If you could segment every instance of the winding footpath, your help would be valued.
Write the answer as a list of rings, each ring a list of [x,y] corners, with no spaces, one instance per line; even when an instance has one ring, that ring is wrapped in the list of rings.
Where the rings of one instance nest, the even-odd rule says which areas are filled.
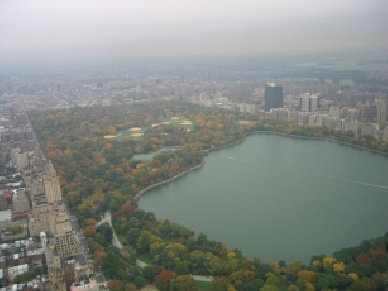
[[[114,246],[120,249],[121,252],[123,246],[122,246],[121,242],[118,239],[114,229],[112,225],[111,211],[106,211],[103,215],[101,221],[97,222],[97,226],[101,225],[103,223],[108,223],[109,225],[112,229],[113,234],[112,241],[113,246]],[[190,274],[190,277],[194,279],[196,281],[210,282],[214,279],[212,278],[214,277],[210,276],[194,275]],[[148,265],[147,264],[147,263],[138,259],[136,261],[136,265],[139,267],[143,268]],[[143,289],[146,290],[157,290],[153,285],[149,285],[145,287],[150,289]]]
[[[103,215],[101,221],[97,223],[97,227],[103,223],[108,223],[108,224],[111,228],[113,233],[112,242],[113,246],[114,246],[120,249],[120,250],[122,249],[122,245],[120,241],[118,239],[112,224],[111,211],[106,211]]]

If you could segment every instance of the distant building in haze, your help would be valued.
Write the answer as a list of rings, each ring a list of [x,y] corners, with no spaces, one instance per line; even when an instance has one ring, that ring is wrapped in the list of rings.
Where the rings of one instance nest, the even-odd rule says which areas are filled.
[[[379,129],[383,131],[386,126],[387,112],[387,102],[382,100],[377,102],[376,103],[376,112],[377,110],[376,122],[379,126]]]
[[[299,99],[299,106],[302,112],[316,112],[318,109],[318,96],[315,94],[302,94]]]
[[[265,86],[265,110],[266,112],[270,111],[271,108],[279,108],[283,107],[283,87],[279,86],[274,83],[270,83]]]

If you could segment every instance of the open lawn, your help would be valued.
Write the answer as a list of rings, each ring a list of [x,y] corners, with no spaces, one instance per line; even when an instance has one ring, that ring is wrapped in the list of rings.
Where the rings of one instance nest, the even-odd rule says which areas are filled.
[[[152,264],[152,260],[150,255],[137,255],[136,257],[137,259],[142,261],[146,263],[147,264]]]
[[[165,123],[170,122],[168,123],[175,127],[181,127],[186,128],[190,130],[192,130],[194,129],[194,125],[193,122],[183,117],[171,117],[173,118],[165,119],[163,122]]]
[[[106,138],[115,138],[120,141],[121,140],[129,138],[136,140],[140,140],[144,138],[144,133],[151,127],[134,127],[127,129],[118,131],[116,136],[103,136]],[[157,124],[157,123],[152,125],[152,127],[158,126],[159,124],[172,125],[170,126],[185,128],[191,131],[195,128],[193,122],[186,118],[182,117],[171,117],[173,118],[168,118],[163,120],[161,123]]]
[[[200,291],[206,291],[210,290],[211,284],[211,282],[200,281],[196,281],[198,287]]]
[[[137,140],[143,139],[145,131],[148,130],[148,127],[135,127],[127,129],[118,131],[116,137],[118,141],[129,138]]]

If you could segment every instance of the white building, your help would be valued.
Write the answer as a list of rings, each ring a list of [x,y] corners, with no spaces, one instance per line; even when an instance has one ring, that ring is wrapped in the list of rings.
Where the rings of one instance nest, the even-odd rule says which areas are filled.
[[[302,112],[314,112],[318,111],[318,97],[316,94],[312,94],[310,95],[306,93],[301,95],[299,101],[299,105],[301,109]]]
[[[20,275],[28,271],[29,269],[28,265],[26,264],[22,265],[21,265],[10,267],[8,267],[8,274],[9,280],[13,281],[17,275]]]
[[[98,291],[99,289],[97,282],[94,280],[90,280],[86,281],[82,281],[78,283],[74,283],[71,287],[70,285],[70,291],[77,291],[81,290],[94,291]]]

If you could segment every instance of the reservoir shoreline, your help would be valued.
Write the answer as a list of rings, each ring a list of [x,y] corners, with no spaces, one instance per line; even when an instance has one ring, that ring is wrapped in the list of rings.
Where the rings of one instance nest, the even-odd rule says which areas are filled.
[[[387,185],[382,178],[387,169],[386,156],[372,155],[354,148],[340,147],[333,143],[318,140],[311,142],[298,138],[285,139],[286,134],[264,132],[269,134],[254,133],[241,144],[242,139],[222,147],[214,147],[203,153],[214,153],[205,157],[206,167],[192,175],[183,178],[184,182],[175,182],[168,186],[158,188],[140,200],[139,207],[153,213],[160,218],[169,219],[187,227],[197,233],[205,233],[210,239],[220,241],[233,248],[238,248],[249,258],[256,256],[265,261],[283,259],[290,262],[296,259],[308,262],[310,255],[321,253],[328,255],[345,246],[355,246],[365,239],[381,235],[382,231],[386,232],[386,226],[381,226],[381,221],[386,221],[386,209],[382,210],[387,203],[386,190],[375,185]],[[298,237],[309,237],[309,244],[301,249]],[[250,232],[243,231],[245,225],[251,225]],[[286,236],[289,240],[287,249],[283,243]],[[232,212],[240,215],[224,215]],[[375,169],[372,176],[370,169]]]
[[[139,201],[140,197],[146,193],[147,192],[162,185],[167,184],[187,174],[192,171],[202,168],[205,164],[205,160],[201,160],[203,161],[199,164],[180,173],[175,175],[174,176],[170,178],[157,183],[151,185],[141,190],[135,195],[136,201]]]
[[[341,141],[333,137],[316,137],[312,136],[296,135],[275,131],[268,131],[262,130],[264,131],[253,131],[247,132],[247,135],[250,135],[258,133],[260,134],[263,133],[277,134],[277,135],[293,137],[302,138],[312,139],[325,140],[335,142],[349,146],[360,149],[364,150],[383,155],[384,156],[388,156],[388,153],[376,150],[361,146],[350,143],[349,142]]]
[[[147,192],[153,190],[153,189],[158,187],[169,183],[191,172],[199,169],[203,167],[206,163],[207,162],[203,159],[200,164],[186,170],[181,173],[177,174],[170,178],[159,182],[149,186],[139,191],[135,196],[136,201],[139,201],[142,195],[143,195]],[[223,146],[221,146],[212,148],[207,150],[203,150],[204,155],[208,155],[210,152],[219,150],[224,148],[231,147],[240,143],[244,141],[246,137]]]
[[[232,147],[245,141],[247,136],[257,134],[261,134],[265,133],[278,135],[291,137],[312,139],[323,140],[334,142],[359,149],[368,151],[385,156],[388,156],[387,153],[357,145],[347,142],[341,141],[331,137],[318,137],[298,135],[294,135],[280,132],[276,131],[268,131],[262,130],[264,131],[251,131],[247,132],[247,135],[240,139],[225,145],[220,146],[212,148],[206,150],[202,150],[205,156],[214,151],[220,150],[226,148]],[[177,174],[170,178],[159,182],[149,186],[139,191],[135,196],[136,201],[139,201],[142,195],[158,187],[169,183],[191,172],[199,169],[203,167],[206,163],[204,158],[201,163],[178,174]]]

